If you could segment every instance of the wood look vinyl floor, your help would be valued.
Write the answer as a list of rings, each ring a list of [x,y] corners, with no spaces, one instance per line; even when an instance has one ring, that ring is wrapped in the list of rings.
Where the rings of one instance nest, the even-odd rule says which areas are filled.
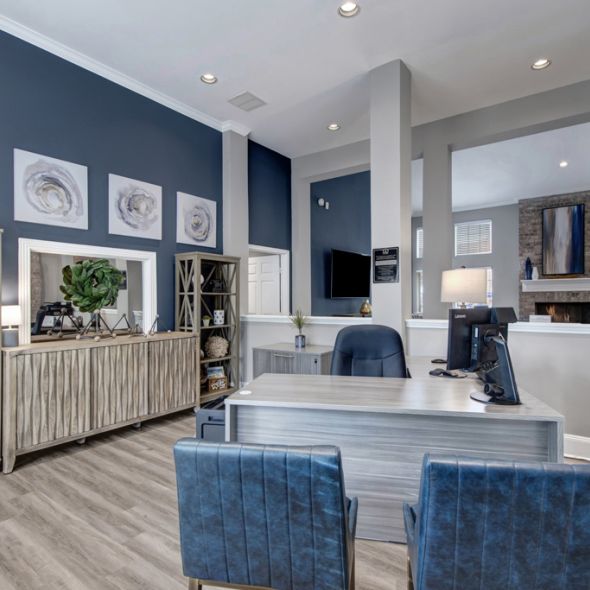
[[[194,435],[194,417],[190,412],[143,424],[141,431],[128,428],[89,439],[85,445],[69,444],[18,459],[15,471],[9,475],[0,475],[0,590],[186,590],[187,583],[181,572],[178,536],[177,502],[172,447],[178,438]],[[358,540],[356,544],[357,590],[406,590],[405,570],[406,546]]]

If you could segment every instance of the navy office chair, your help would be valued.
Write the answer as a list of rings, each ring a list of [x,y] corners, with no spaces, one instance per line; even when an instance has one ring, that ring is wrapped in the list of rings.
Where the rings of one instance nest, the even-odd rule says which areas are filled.
[[[403,506],[408,545],[408,588],[424,590],[590,590],[590,466],[540,463],[511,462],[450,457],[431,457],[425,454],[419,500],[415,507]]]
[[[402,340],[398,332],[389,327],[377,325],[369,325],[365,326],[352,326],[342,329],[337,335],[331,363],[331,375],[390,377],[410,377],[406,364]]]
[[[357,499],[346,499],[339,448],[329,446],[306,446],[296,447],[204,442],[186,438],[177,442],[174,449],[177,479],[180,525],[181,552],[184,575],[190,578],[189,588],[201,590],[202,585],[281,590],[354,590],[354,538],[356,525]]]

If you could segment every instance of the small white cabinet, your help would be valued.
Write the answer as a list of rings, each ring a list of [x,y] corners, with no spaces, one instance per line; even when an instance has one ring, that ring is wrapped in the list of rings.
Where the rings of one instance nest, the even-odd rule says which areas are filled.
[[[255,378],[265,373],[284,374],[329,374],[333,347],[312,345],[297,350],[293,344],[283,343],[254,347],[253,352],[253,370]]]

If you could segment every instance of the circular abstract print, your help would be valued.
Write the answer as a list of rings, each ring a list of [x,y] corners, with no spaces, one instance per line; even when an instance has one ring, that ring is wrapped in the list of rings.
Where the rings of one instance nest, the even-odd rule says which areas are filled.
[[[184,227],[186,235],[198,242],[206,241],[210,234],[212,221],[211,218],[211,214],[207,206],[203,204],[198,204],[189,208],[184,211]]]
[[[158,203],[156,197],[146,190],[140,187],[130,186],[119,190],[116,205],[117,215],[125,224],[132,228],[140,230],[148,230],[158,219]]]
[[[27,166],[24,173],[23,188],[28,202],[35,210],[47,216],[58,217],[67,222],[75,222],[84,214],[84,208],[82,194],[73,176],[64,167],[39,160],[34,164]]]

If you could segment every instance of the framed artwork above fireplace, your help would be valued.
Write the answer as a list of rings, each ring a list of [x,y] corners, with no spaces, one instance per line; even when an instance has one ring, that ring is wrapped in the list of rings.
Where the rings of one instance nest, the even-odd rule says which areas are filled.
[[[556,275],[575,275],[584,274],[585,270],[584,234],[585,228],[585,207],[583,203],[574,205],[548,208],[542,210],[542,246],[543,274],[547,276]]]

